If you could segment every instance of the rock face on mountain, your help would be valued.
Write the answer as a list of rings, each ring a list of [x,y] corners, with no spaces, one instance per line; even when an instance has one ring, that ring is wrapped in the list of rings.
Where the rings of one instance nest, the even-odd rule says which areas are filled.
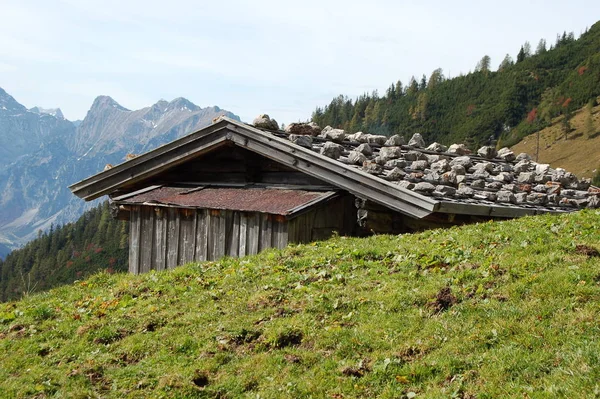
[[[4,169],[11,164],[28,154],[34,149],[39,148],[42,144],[57,138],[67,141],[76,132],[72,123],[64,119],[61,112],[60,117],[54,116],[44,112],[40,112],[38,108],[33,108],[37,111],[29,111],[0,87],[0,168]]]
[[[216,107],[202,108],[181,97],[169,102],[162,100],[151,106],[138,110],[128,110],[108,96],[98,96],[82,122],[74,123],[65,119],[60,109],[26,108],[0,88],[0,243],[13,248],[22,244],[35,237],[38,231],[47,229],[53,224],[66,223],[74,220],[96,203],[86,203],[72,196],[67,188],[70,184],[102,170],[108,164],[119,164],[130,154],[143,153],[210,124],[213,118],[222,115],[239,120],[236,115]]]

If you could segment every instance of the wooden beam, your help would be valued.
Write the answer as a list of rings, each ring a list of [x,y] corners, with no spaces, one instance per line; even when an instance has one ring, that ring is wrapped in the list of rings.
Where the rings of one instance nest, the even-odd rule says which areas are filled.
[[[152,268],[152,256],[155,232],[154,215],[153,208],[142,205],[140,215],[141,225],[140,234],[141,232],[140,239],[139,272],[144,273],[149,272]]]
[[[194,259],[197,261],[204,261],[208,260],[208,229],[209,221],[208,210],[203,209],[197,211],[196,239],[195,242],[195,252]]]
[[[178,212],[180,219],[180,233],[178,257],[178,265],[182,265],[194,261],[195,243],[196,210],[180,209]]]
[[[153,210],[155,214],[155,231],[153,249],[153,263],[155,270],[159,271],[167,269],[166,268],[167,224],[167,210],[159,207],[154,207]]]
[[[133,274],[139,274],[140,258],[140,253],[141,221],[141,217],[140,206],[132,206],[130,211],[131,217],[130,227],[129,248],[129,272]]]
[[[253,255],[258,253],[259,249],[259,242],[260,222],[260,218],[258,213],[254,212],[255,213],[248,213],[247,239],[246,245],[247,251],[247,255]]]
[[[540,212],[536,209],[514,206],[503,206],[500,204],[489,205],[481,204],[473,204],[458,202],[447,202],[445,201],[441,203],[436,212],[455,214],[463,214],[477,216],[484,216],[510,218],[514,218],[529,215],[534,215]],[[553,212],[552,210],[548,210],[548,212]]]
[[[179,254],[180,223],[179,209],[174,208],[168,208],[167,212],[168,216],[167,250],[167,268],[171,269],[178,266]]]

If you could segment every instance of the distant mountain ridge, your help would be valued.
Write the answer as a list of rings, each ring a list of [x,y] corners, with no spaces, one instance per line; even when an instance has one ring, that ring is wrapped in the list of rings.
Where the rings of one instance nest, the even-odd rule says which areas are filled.
[[[18,247],[36,236],[39,230],[46,230],[53,224],[60,224],[76,220],[85,210],[91,208],[95,203],[88,204],[72,196],[67,187],[73,183],[103,170],[106,164],[117,164],[123,162],[127,154],[140,154],[197,130],[211,123],[213,118],[222,115],[239,120],[237,115],[215,106],[202,108],[182,97],[169,101],[161,100],[151,106],[136,110],[129,110],[108,96],[100,96],[95,99],[84,120],[73,122],[65,119],[60,108],[46,109],[39,107],[28,109],[0,88],[0,244],[12,248]]]
[[[75,129],[70,121],[42,112],[36,106],[35,111],[31,111],[19,103],[0,87],[0,167],[4,168],[14,162],[38,148],[44,143],[59,137],[64,140],[75,133]]]

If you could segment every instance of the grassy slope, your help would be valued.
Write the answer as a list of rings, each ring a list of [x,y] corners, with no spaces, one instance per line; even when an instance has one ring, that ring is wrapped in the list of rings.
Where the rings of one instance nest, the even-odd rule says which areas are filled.
[[[359,397],[416,398],[587,397],[600,394],[600,259],[577,250],[579,243],[597,247],[600,240],[600,211],[583,211],[573,215],[530,217],[514,221],[483,224],[402,236],[381,236],[364,239],[336,238],[316,244],[269,251],[246,259],[228,259],[138,276],[100,273],[85,281],[0,306],[0,397],[133,397],[250,397],[275,398],[279,397],[350,398]],[[458,302],[438,313],[432,299],[447,286]]]
[[[579,177],[590,177],[594,175],[593,171],[600,168],[600,131],[600,106],[596,106],[593,110],[593,120],[597,134],[592,138],[588,138],[585,132],[585,121],[587,113],[584,107],[576,112],[571,120],[573,131],[568,134],[569,139],[565,141],[561,126],[562,118],[556,118],[551,125],[540,132],[540,147],[539,162],[548,163],[553,167],[561,167],[575,174]],[[532,134],[513,146],[513,150],[518,153],[523,151],[535,157],[537,140],[536,134]]]

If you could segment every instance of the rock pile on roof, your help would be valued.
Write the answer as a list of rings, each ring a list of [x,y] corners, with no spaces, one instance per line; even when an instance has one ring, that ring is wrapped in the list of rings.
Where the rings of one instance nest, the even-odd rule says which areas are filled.
[[[580,179],[561,168],[552,169],[549,165],[536,163],[526,153],[514,154],[508,147],[497,150],[490,146],[481,147],[475,155],[463,144],[454,144],[448,147],[438,143],[427,144],[419,133],[414,134],[407,142],[403,136],[395,135],[390,137],[359,132],[348,135],[344,130],[328,126],[321,130],[315,123],[291,123],[284,132],[273,133],[296,144],[390,182],[406,189],[447,201],[473,203],[497,204],[563,210],[600,207],[600,189],[592,186],[589,179]],[[273,124],[267,115],[262,115],[254,122],[256,127],[272,130]]]

